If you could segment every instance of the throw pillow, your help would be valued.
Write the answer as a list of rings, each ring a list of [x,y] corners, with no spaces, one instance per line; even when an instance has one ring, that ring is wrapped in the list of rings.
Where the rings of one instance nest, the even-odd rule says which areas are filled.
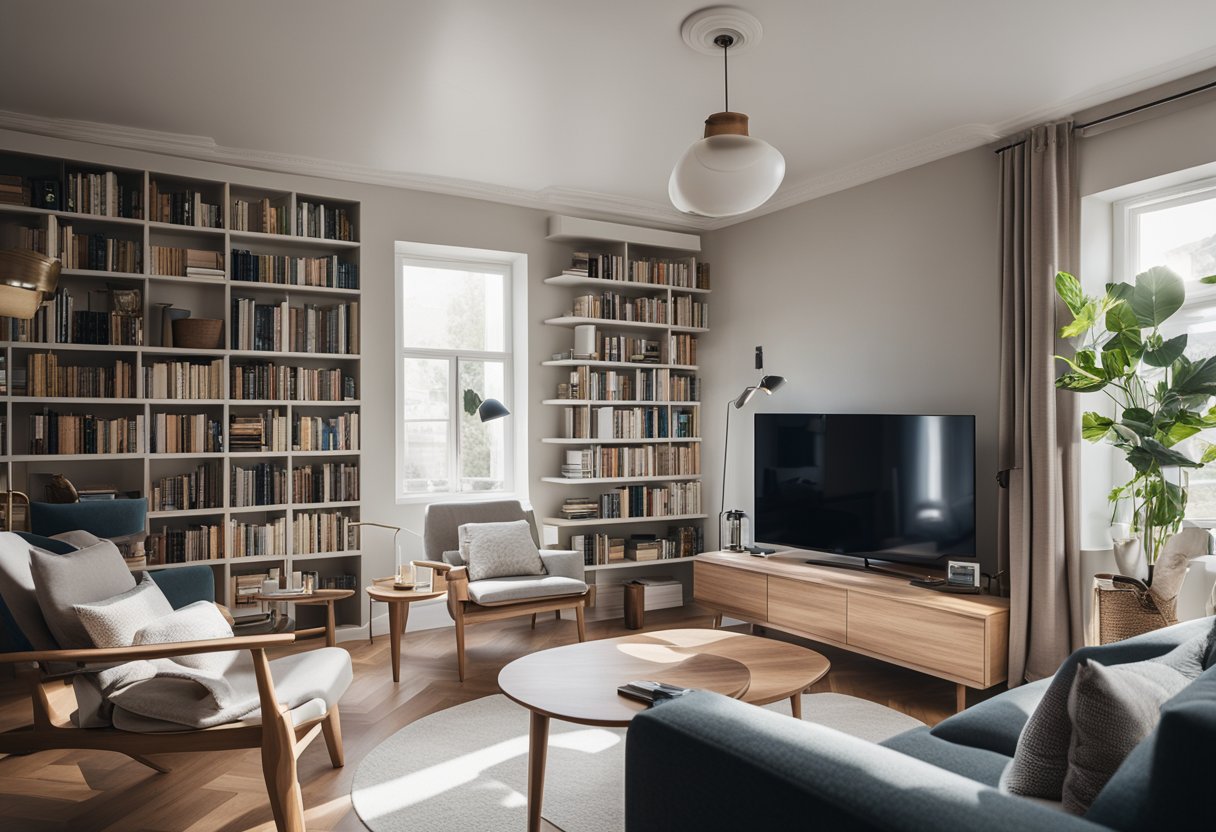
[[[134,645],[156,644],[229,638],[234,635],[231,627],[213,603],[206,601],[197,601],[156,619],[142,627],[133,637]],[[239,651],[173,656],[172,661],[190,668],[222,675],[238,655]]]
[[[506,577],[547,574],[536,544],[532,537],[529,523],[525,519],[511,522],[464,524],[459,527],[460,552],[468,567],[470,581],[499,577]]]
[[[61,555],[55,555],[35,549],[30,550],[30,564],[38,603],[47,625],[61,648],[86,648],[94,645],[75,609],[76,605],[100,601],[133,589],[136,583],[119,551],[111,541],[104,540],[94,545]]]
[[[1107,782],[1133,749],[1154,730],[1160,718],[1160,707],[1198,677],[1198,662],[1194,662],[1194,674],[1160,661],[1145,661],[1106,667],[1093,660],[1077,668],[1068,706],[1072,729],[1068,760],[1068,769],[1063,785],[1063,805],[1066,811],[1076,814],[1084,814]]]
[[[101,648],[131,646],[134,642],[135,634],[150,623],[173,612],[172,607],[163,593],[149,576],[145,575],[140,583],[133,589],[99,602],[75,605],[74,608],[95,646]]]

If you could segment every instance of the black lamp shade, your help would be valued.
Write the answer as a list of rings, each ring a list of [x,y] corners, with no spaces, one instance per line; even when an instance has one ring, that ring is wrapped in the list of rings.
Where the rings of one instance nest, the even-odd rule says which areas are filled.
[[[511,414],[502,402],[496,399],[491,398],[483,401],[476,410],[481,422],[486,422],[502,418]]]
[[[785,377],[774,375],[766,375],[760,380],[759,388],[770,394],[774,392],[786,383]]]

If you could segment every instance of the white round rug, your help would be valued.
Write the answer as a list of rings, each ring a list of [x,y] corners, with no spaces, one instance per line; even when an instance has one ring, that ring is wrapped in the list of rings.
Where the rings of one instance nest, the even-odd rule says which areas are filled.
[[[370,752],[360,763],[351,788],[354,808],[365,825],[374,832],[444,832],[493,832],[525,828],[529,713],[502,695],[492,695],[428,715],[401,729]],[[542,816],[565,832],[619,832],[624,826],[624,729],[598,728],[551,720]],[[838,693],[803,694],[803,718],[874,742],[922,725],[919,720],[865,700]],[[765,708],[789,715],[789,701],[782,701]]]

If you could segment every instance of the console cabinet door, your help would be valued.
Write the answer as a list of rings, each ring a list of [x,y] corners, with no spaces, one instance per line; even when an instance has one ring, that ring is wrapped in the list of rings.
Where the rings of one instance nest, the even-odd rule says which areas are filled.
[[[808,582],[770,576],[768,584],[768,619],[773,625],[842,643],[846,642],[846,623],[847,593],[844,589]]]
[[[760,622],[767,620],[767,575],[715,564],[694,562],[694,600],[714,609],[736,614],[746,620]]]
[[[848,644],[875,654],[889,656],[895,662],[926,669],[935,675],[981,687],[988,685],[985,670],[985,620],[861,592],[850,592],[848,602]]]

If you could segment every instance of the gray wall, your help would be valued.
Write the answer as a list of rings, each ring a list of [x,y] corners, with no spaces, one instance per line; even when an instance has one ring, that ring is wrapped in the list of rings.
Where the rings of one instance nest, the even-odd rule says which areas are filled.
[[[996,450],[999,284],[996,203],[997,168],[993,152],[981,148],[706,235],[706,259],[712,263],[711,335],[704,339],[702,369],[706,384],[705,469],[710,515],[718,511],[721,473],[724,403],[754,381],[753,347],[764,344],[768,371],[787,377],[789,384],[771,397],[759,397],[732,417],[727,502],[752,510],[752,412],[851,412],[975,414],[977,421],[978,554],[986,572],[995,568]]]

